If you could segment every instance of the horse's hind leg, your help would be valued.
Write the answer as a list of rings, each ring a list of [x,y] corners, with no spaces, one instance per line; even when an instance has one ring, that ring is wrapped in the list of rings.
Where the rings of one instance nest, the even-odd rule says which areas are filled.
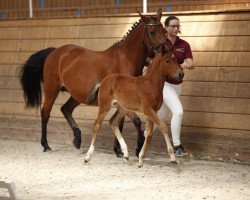
[[[127,146],[118,127],[121,121],[122,120],[124,119],[126,112],[125,110],[120,107],[118,107],[117,111],[115,113],[112,117],[109,122],[110,122],[111,127],[113,131],[116,136],[117,140],[118,140],[121,147],[123,153],[123,157],[127,159],[129,158]]]
[[[44,86],[44,90],[45,98],[43,106],[41,110],[41,114],[42,130],[41,144],[44,148],[44,152],[45,152],[52,149],[48,146],[47,138],[47,124],[50,117],[50,113],[53,105],[58,94],[60,90],[59,84],[58,87],[55,85],[49,85],[45,83]]]
[[[74,146],[78,149],[80,149],[81,143],[81,132],[74,119],[72,116],[72,113],[73,111],[80,103],[73,98],[74,97],[70,97],[66,103],[61,107],[61,110],[65,118],[73,131],[74,135],[74,139],[73,142]]]

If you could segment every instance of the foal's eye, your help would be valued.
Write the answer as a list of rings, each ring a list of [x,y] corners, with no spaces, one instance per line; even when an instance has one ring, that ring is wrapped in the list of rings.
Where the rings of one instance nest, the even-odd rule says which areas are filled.
[[[170,63],[170,59],[167,59],[166,62],[168,65]]]

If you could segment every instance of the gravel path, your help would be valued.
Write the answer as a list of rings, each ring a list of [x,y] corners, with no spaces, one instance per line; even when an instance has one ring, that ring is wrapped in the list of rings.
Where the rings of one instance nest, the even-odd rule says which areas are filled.
[[[124,199],[135,200],[141,199],[146,200],[158,199],[177,200],[185,200],[189,199],[200,200],[204,199],[235,200],[250,200],[250,166],[244,165],[221,162],[181,159],[177,165],[169,163],[169,157],[162,155],[148,154],[146,159],[142,168],[137,167],[137,158],[130,151],[130,159],[127,163],[122,159],[116,158],[112,152],[108,150],[97,148],[89,164],[84,164],[83,159],[87,150],[76,150],[70,145],[66,145],[51,143],[54,150],[49,153],[42,152],[42,148],[38,142],[11,140],[0,139],[0,180],[5,181],[13,181],[16,186],[16,192],[18,199],[29,200],[51,200],[70,199],[78,200],[80,199],[89,200],[93,199],[98,200],[105,199],[120,200]],[[4,189],[0,189],[0,196],[8,193]]]

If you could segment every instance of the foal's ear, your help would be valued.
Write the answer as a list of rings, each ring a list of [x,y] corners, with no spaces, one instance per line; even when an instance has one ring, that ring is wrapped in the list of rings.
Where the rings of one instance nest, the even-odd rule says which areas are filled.
[[[161,19],[162,15],[162,10],[160,8],[157,12],[157,18],[160,19]]]

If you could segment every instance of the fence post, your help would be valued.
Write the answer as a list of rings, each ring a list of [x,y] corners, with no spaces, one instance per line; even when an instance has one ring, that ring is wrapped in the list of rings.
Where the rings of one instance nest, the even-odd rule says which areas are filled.
[[[32,18],[33,18],[33,13],[32,0],[29,0],[29,17]]]
[[[146,14],[147,12],[147,0],[143,0],[143,13]]]

